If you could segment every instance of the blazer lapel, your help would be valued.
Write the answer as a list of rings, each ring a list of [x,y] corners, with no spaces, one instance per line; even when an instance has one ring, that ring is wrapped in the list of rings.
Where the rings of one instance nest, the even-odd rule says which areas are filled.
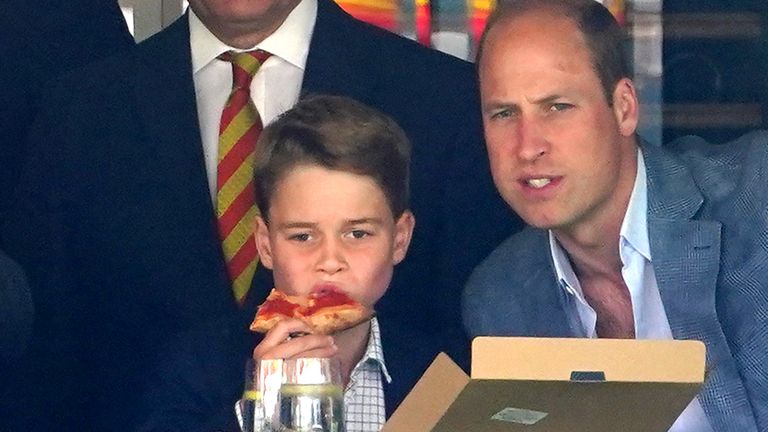
[[[733,378],[733,363],[729,346],[721,327],[716,308],[716,290],[720,268],[721,225],[718,221],[696,220],[695,218],[703,203],[703,198],[686,167],[666,155],[664,149],[643,145],[643,149],[648,175],[648,228],[654,270],[661,297],[674,339],[694,339],[703,341],[707,347],[707,379],[698,397],[715,430],[728,430],[726,413],[734,413],[743,409],[738,400],[745,392],[739,380]]]
[[[168,28],[138,46],[136,50],[136,74],[134,79],[132,100],[135,104],[140,126],[138,133],[146,134],[141,138],[145,143],[147,161],[141,170],[154,187],[153,193],[146,198],[155,201],[154,206],[174,207],[179,214],[173,223],[183,225],[176,230],[186,229],[188,244],[177,247],[189,247],[193,245],[197,250],[189,252],[196,256],[201,265],[217,267],[218,275],[212,278],[224,292],[216,298],[228,302],[227,308],[235,306],[233,295],[225,299],[229,283],[218,238],[214,208],[210,197],[198,120],[189,41],[188,15],[184,15]],[[169,239],[157,239],[157,241],[178,241]]]
[[[213,216],[213,209],[208,192],[208,187],[198,121],[194,85],[192,74],[188,21],[185,15],[175,22],[171,27],[139,46],[134,98],[142,123],[149,137],[148,141],[153,144],[158,156],[168,158],[168,162],[176,162],[166,166],[168,179],[178,179],[187,184],[186,189],[193,186],[198,194],[195,198],[208,203],[207,207],[209,219]]]

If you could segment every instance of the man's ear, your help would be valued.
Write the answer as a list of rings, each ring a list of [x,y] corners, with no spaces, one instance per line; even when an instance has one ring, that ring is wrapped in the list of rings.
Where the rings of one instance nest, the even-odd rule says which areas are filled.
[[[263,266],[271,270],[273,267],[273,263],[270,238],[269,235],[269,228],[266,222],[261,216],[257,216],[255,226],[254,228],[256,244],[260,260]]]
[[[637,130],[639,114],[639,104],[633,82],[627,78],[623,78],[617,84],[614,90],[613,97],[613,109],[619,127],[619,131],[622,136],[627,137],[633,136]]]
[[[405,258],[412,236],[415,225],[415,217],[411,211],[405,210],[395,223],[395,231],[393,255],[393,264],[398,264]]]

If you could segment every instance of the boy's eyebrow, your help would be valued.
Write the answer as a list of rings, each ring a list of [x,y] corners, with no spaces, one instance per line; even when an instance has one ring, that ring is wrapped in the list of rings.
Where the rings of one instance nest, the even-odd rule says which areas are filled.
[[[364,223],[377,224],[382,224],[383,220],[380,218],[371,217],[369,218],[364,218],[348,220],[346,222],[347,225],[366,224]]]
[[[310,222],[286,222],[278,226],[278,229],[308,229],[316,227],[319,224]],[[344,221],[344,225],[372,224],[379,225],[383,223],[383,219],[375,217],[368,217],[364,218],[354,219],[349,219]]]
[[[307,228],[312,228],[318,225],[316,223],[304,222],[286,222],[288,223],[279,224],[278,229],[284,229]]]

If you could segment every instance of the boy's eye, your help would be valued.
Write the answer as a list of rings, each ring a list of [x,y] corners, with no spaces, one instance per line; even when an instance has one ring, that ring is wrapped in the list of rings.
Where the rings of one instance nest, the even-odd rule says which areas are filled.
[[[358,229],[359,230],[352,230],[349,234],[352,238],[357,239],[361,239],[366,237],[370,235],[371,234],[367,231]]]

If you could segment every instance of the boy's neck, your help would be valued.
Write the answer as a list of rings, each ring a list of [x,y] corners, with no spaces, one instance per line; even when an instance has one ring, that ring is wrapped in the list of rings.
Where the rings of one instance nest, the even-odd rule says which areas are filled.
[[[367,320],[353,327],[338,333],[334,335],[335,342],[339,349],[336,357],[340,360],[342,378],[345,388],[349,380],[353,369],[361,359],[366,352],[370,335],[371,321]]]

